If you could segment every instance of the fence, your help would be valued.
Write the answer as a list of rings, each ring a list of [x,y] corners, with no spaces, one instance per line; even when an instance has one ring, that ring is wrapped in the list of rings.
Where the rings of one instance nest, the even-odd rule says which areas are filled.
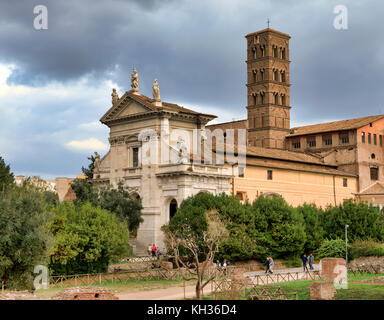
[[[49,277],[49,287],[60,287],[71,286],[88,285],[96,283],[100,284],[106,281],[110,281],[113,283],[122,283],[133,280],[182,280],[182,276],[188,273],[185,269],[173,269],[158,268],[147,271],[142,271],[122,270],[118,272],[112,273],[85,274],[53,276]],[[233,275],[236,269],[234,266],[228,266],[225,270],[217,268],[210,268],[206,274],[206,276],[224,277]]]
[[[368,265],[362,265],[358,266],[352,266],[354,267],[348,266],[348,272],[349,272],[355,275],[364,273],[377,274],[382,273],[382,267],[378,266]]]
[[[220,278],[216,279],[211,282],[211,290],[215,300],[227,299],[232,300],[243,299],[249,297],[253,297],[252,300],[292,299],[297,299],[297,292],[284,292],[280,289],[274,289],[277,287],[269,287],[265,285],[290,281],[307,280],[320,280],[320,271],[312,271],[310,272],[292,272],[271,274],[257,275],[239,280],[234,280],[226,278]]]

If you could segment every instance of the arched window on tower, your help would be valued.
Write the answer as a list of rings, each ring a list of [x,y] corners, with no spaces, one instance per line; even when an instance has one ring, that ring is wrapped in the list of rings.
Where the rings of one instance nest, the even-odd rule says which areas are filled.
[[[253,94],[253,104],[256,105],[257,105],[257,94]]]
[[[257,47],[255,47],[251,50],[253,50],[253,58],[256,59],[257,57]]]
[[[265,51],[265,45],[261,45],[263,46],[260,46],[261,52],[261,56],[264,57],[265,57],[266,51],[265,53],[266,49]]]
[[[265,80],[265,78],[264,69],[261,69],[260,72],[260,77],[261,79],[259,80]]]
[[[281,53],[281,59],[284,59],[285,61],[286,57],[286,49],[284,48],[282,48]]]
[[[281,105],[285,106],[286,104],[286,98],[285,94],[281,94]]]
[[[281,82],[286,82],[285,71],[281,71]]]
[[[255,83],[257,80],[257,70],[254,70],[253,73],[253,78],[255,79],[253,79]]]
[[[278,101],[279,103],[278,98],[278,93],[274,93],[274,104],[277,105],[279,104]]]
[[[265,102],[265,94],[266,93],[262,92],[260,93],[261,103],[262,104],[266,103]]]
[[[278,56],[278,50],[277,46],[273,46],[273,57],[277,58]]]
[[[174,199],[172,199],[169,205],[169,218],[171,219],[175,214],[177,210],[177,201]]]
[[[273,71],[273,79],[274,81],[278,81],[278,71],[279,70],[275,69]]]

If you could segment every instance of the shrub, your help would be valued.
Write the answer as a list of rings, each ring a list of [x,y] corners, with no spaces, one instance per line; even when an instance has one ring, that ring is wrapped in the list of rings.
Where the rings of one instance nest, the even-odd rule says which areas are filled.
[[[345,240],[341,239],[335,239],[329,240],[327,239],[322,242],[322,244],[319,249],[315,251],[314,255],[316,259],[320,259],[329,257],[336,258],[345,258]],[[350,247],[348,247],[348,251],[350,251]]]
[[[51,217],[44,193],[39,189],[26,183],[21,186],[10,186],[4,191],[0,192],[0,280],[5,282],[6,287],[10,289],[31,289],[34,276],[33,272],[35,266],[41,264],[45,265],[47,261],[46,257],[53,240],[46,226],[46,224]]]
[[[351,247],[351,252],[350,254],[351,258],[356,258],[360,257],[373,256],[379,257],[384,256],[384,244],[375,242],[373,241],[358,241],[354,243],[353,243]]]
[[[55,275],[60,274],[70,274],[91,273],[106,272],[110,261],[114,261],[129,254],[130,248],[128,243],[129,239],[129,235],[126,222],[120,220],[112,213],[95,206],[88,202],[75,205],[72,203],[63,203],[54,209],[55,213],[54,219],[48,224],[51,231],[55,236],[55,244],[54,248],[50,254],[50,265],[51,273]]]

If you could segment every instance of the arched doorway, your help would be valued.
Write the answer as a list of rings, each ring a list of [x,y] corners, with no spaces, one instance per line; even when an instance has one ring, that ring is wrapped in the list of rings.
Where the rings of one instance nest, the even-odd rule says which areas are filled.
[[[171,219],[175,214],[177,210],[177,201],[174,199],[172,199],[169,205],[169,218]]]

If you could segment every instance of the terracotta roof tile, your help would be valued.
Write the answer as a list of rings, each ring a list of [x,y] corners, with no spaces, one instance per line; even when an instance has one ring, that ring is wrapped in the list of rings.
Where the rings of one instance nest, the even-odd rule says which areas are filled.
[[[345,130],[357,129],[377,120],[384,118],[384,115],[374,115],[376,116],[371,116],[360,118],[331,122],[318,124],[299,127],[291,128],[291,133],[286,137],[289,137],[319,133],[336,131]]]

